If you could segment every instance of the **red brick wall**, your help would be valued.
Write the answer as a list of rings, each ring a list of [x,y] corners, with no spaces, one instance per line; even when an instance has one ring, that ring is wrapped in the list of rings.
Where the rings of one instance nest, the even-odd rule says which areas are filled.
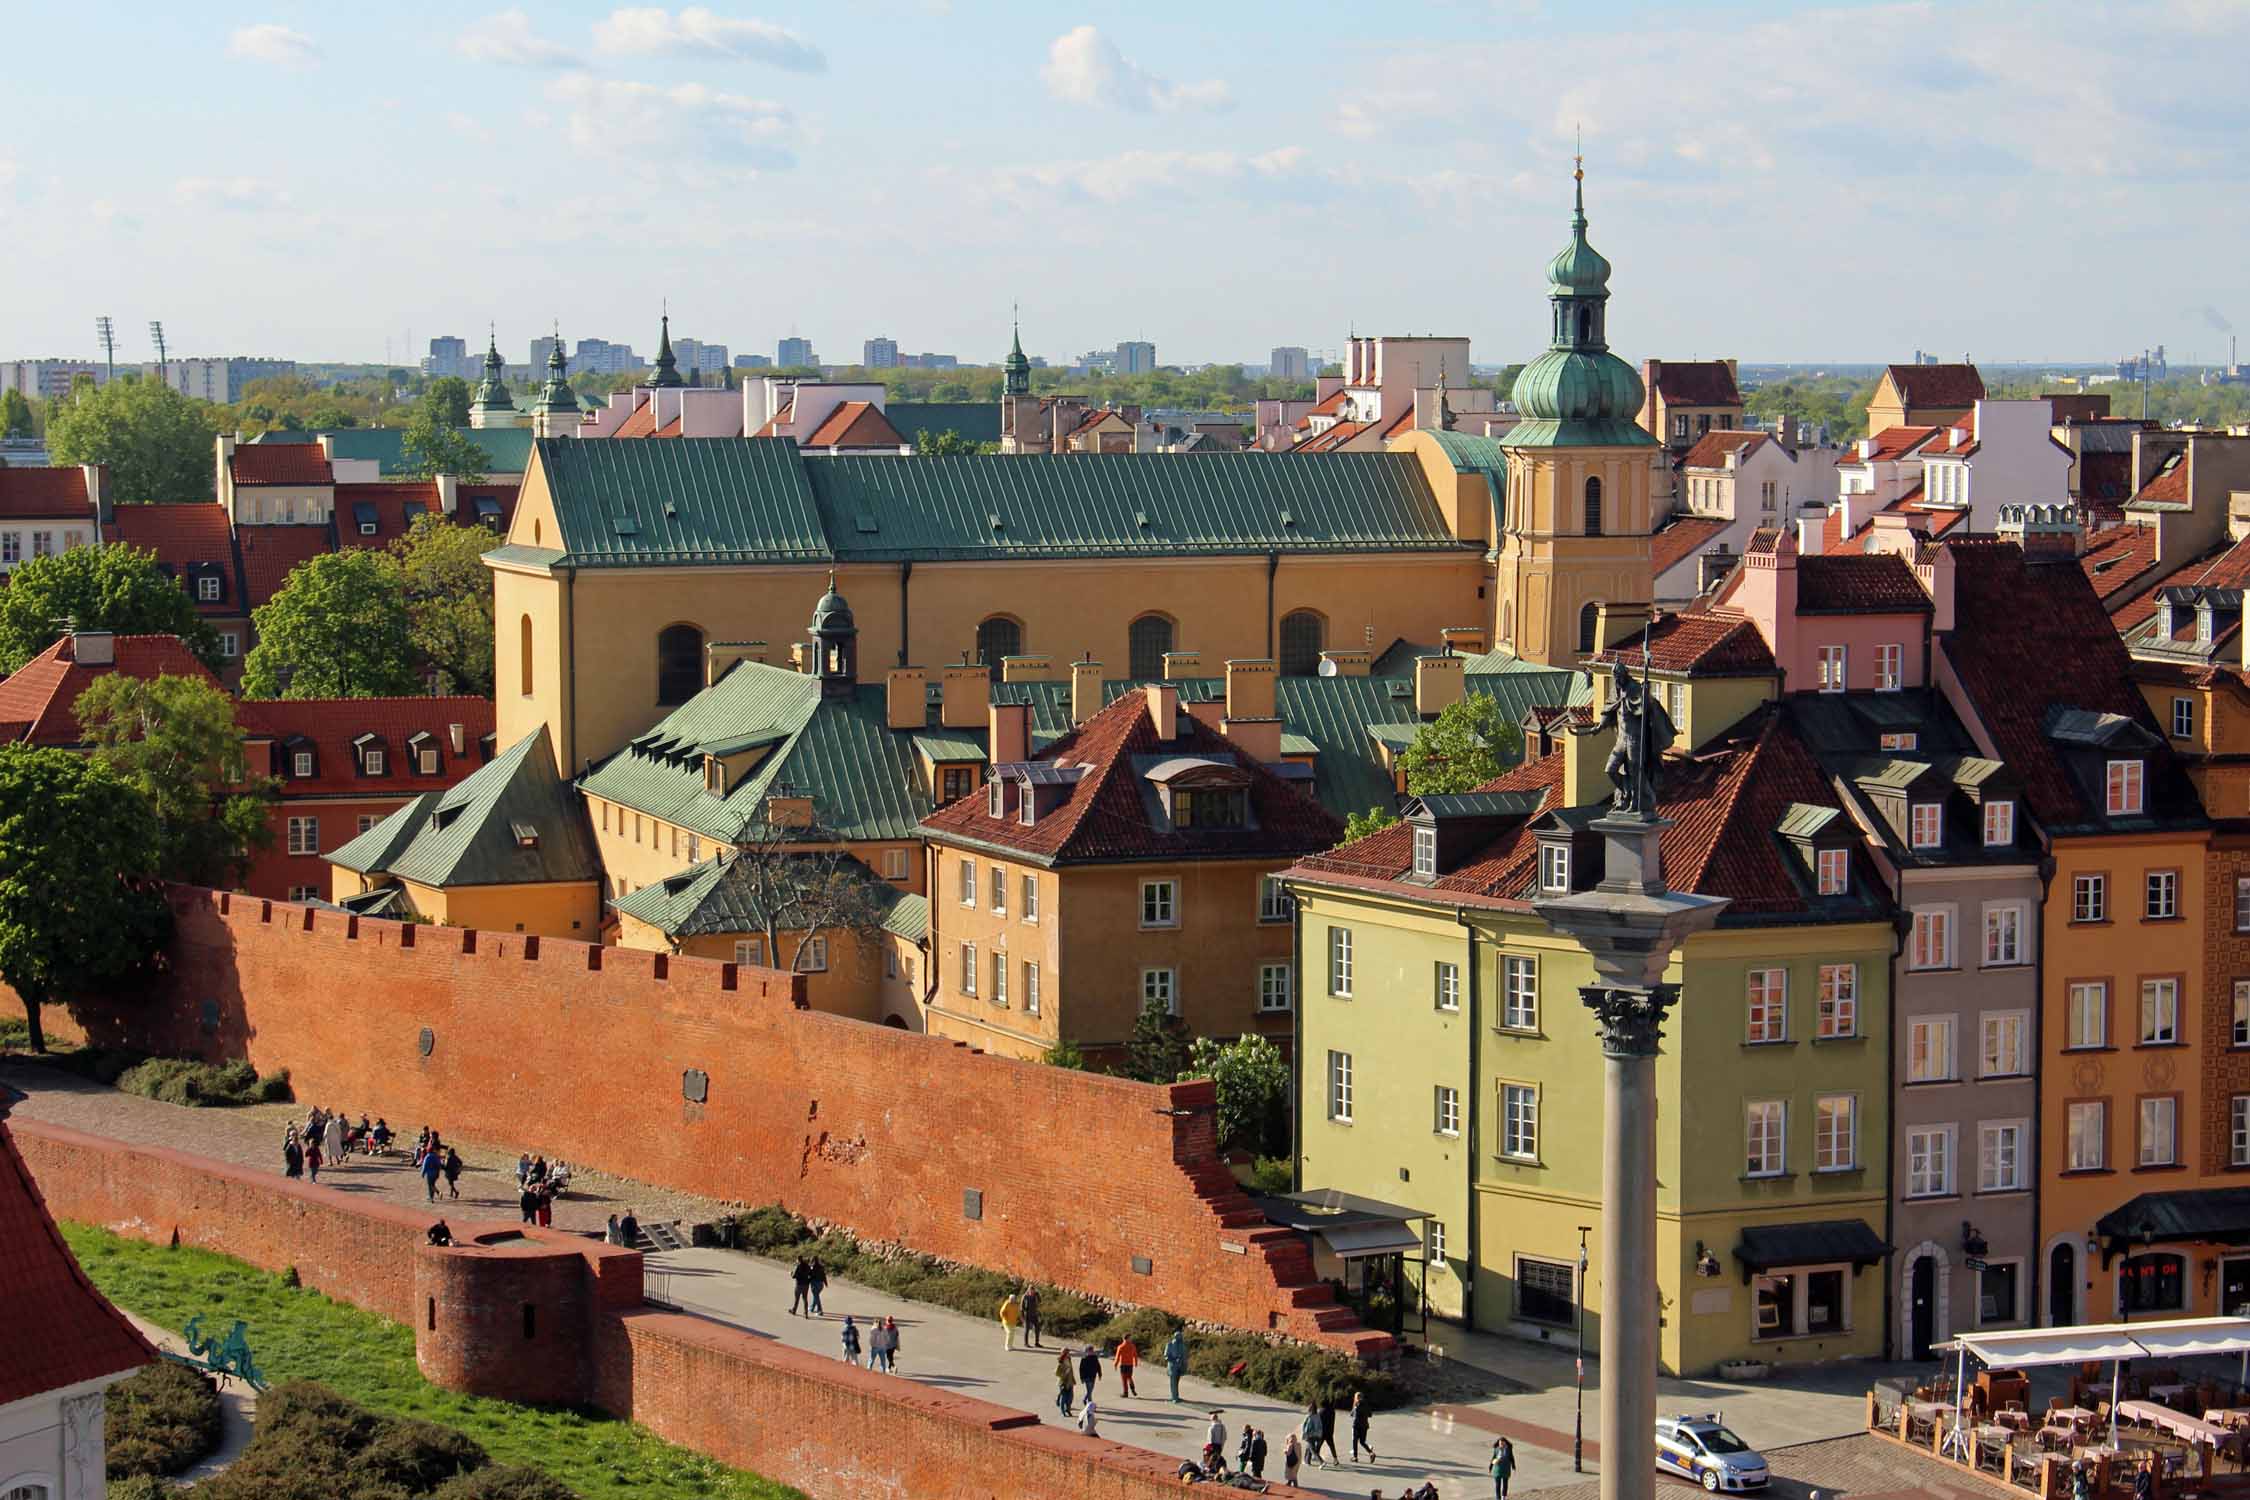
[[[607,1171],[731,1201],[775,1202],[881,1240],[1203,1320],[1378,1352],[1389,1345],[1337,1308],[1294,1233],[1265,1226],[1217,1156],[1209,1083],[1162,1087],[980,1055],[958,1044],[796,1008],[794,980],[773,971],[548,939],[361,920],[332,912],[182,890],[167,993],[108,1009],[80,1007],[79,1019],[92,1039],[170,1053],[248,1058],[263,1074],[287,1067],[299,1096],[472,1138],[517,1141]],[[685,1099],[683,1076],[708,1074],[707,1100]]]
[[[522,1401],[591,1403],[719,1460],[822,1495],[913,1497],[917,1500],[1150,1500],[1177,1492],[1176,1459],[1044,1424],[1032,1415],[844,1365],[704,1318],[651,1310],[640,1301],[640,1256],[553,1231],[456,1226],[480,1242],[445,1251],[425,1244],[426,1214],[175,1152],[144,1150],[45,1123],[17,1120],[9,1126],[53,1214],[161,1243],[178,1238],[274,1269],[294,1263],[306,1285],[410,1325],[424,1375],[451,1388]],[[1305,1494],[1275,1484],[1275,1495]]]

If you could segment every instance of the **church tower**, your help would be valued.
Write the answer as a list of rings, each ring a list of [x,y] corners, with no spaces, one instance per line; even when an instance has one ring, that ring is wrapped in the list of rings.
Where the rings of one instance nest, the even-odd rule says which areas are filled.
[[[851,609],[836,588],[834,573],[831,569],[827,590],[817,603],[811,622],[811,632],[823,699],[850,699],[857,691],[857,628]]]
[[[1569,244],[1548,263],[1552,325],[1550,348],[1520,372],[1511,395],[1522,421],[1501,438],[1506,468],[1505,514],[1497,563],[1495,641],[1524,659],[1557,666],[1576,665],[1586,653],[1616,642],[1600,639],[1605,606],[1613,639],[1645,617],[1653,589],[1650,560],[1651,486],[1658,445],[1636,422],[1644,390],[1633,368],[1609,350],[1605,320],[1611,264],[1586,241],[1582,160],[1574,173],[1576,200]]]
[[[1019,420],[1029,424],[1036,420],[1038,404],[1031,396],[1030,364],[1020,344],[1020,318],[1013,318],[1014,334],[1011,350],[1003,362],[1003,392],[1001,398],[1000,429],[1003,452],[1019,452]]]
[[[532,423],[536,437],[578,437],[584,411],[567,378],[567,368],[558,328],[547,364],[547,378],[532,408]]]
[[[509,393],[503,361],[496,348],[496,333],[488,333],[488,351],[483,361],[482,377],[474,392],[470,405],[470,425],[472,429],[512,428],[523,426],[528,416],[516,408]]]
[[[651,383],[656,388],[679,388],[687,383],[678,371],[676,358],[669,337],[668,310],[662,317],[659,349],[655,361],[655,373]]]

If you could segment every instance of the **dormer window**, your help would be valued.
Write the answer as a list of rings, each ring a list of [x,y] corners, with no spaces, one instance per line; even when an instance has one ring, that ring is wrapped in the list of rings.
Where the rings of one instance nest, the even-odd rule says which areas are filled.
[[[1234,787],[1182,788],[1175,789],[1172,795],[1172,820],[1176,828],[1240,829],[1246,826],[1248,818],[1248,796],[1246,788]]]
[[[996,779],[987,784],[988,816],[996,820],[1004,818],[1005,814],[1004,782]]]
[[[2108,761],[2106,771],[2106,813],[2110,817],[2137,816],[2143,812],[2143,781],[2144,763],[2138,759]]]
[[[2015,842],[2015,803],[2011,800],[1994,800],[1986,803],[1983,809],[1983,842],[1986,847],[2012,847]]]
[[[1434,879],[1437,873],[1437,833],[1435,827],[1430,825],[1416,825],[1413,829],[1413,872],[1416,877],[1424,879]]]
[[[1849,893],[1849,850],[1845,848],[1824,848],[1817,851],[1816,861],[1818,893],[1823,896],[1841,896]]]
[[[438,775],[441,769],[441,755],[435,744],[425,741],[414,748],[418,773],[425,775]]]
[[[722,797],[727,794],[725,765],[717,757],[707,755],[704,759],[704,782],[706,791],[713,795]]]
[[[370,747],[363,752],[363,773],[372,777],[385,775],[386,753],[383,749]]]
[[[1937,848],[1942,842],[1942,805],[1937,803],[1916,803],[1911,806],[1910,821],[1910,845],[1917,849]]]
[[[1543,893],[1566,894],[1570,890],[1571,870],[1570,847],[1563,842],[1541,843],[1539,853],[1539,886]]]
[[[1024,826],[1034,826],[1036,819],[1036,803],[1037,799],[1035,789],[1028,782],[1021,790],[1018,809],[1019,821]]]
[[[1918,733],[1913,731],[1883,733],[1880,737],[1879,746],[1882,751],[1912,751],[1918,749]]]
[[[309,778],[315,774],[315,758],[310,750],[297,750],[292,757],[292,776],[300,778]]]
[[[215,602],[221,598],[221,579],[214,575],[205,575],[196,580],[198,600],[202,602]]]

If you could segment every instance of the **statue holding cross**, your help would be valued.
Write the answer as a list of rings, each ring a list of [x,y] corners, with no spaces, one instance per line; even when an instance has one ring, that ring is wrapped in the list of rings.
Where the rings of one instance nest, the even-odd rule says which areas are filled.
[[[1570,727],[1574,736],[1613,730],[1616,738],[1603,770],[1613,783],[1612,812],[1647,818],[1654,816],[1656,801],[1656,771],[1663,754],[1677,739],[1677,728],[1647,679],[1648,642],[1644,633],[1644,673],[1636,679],[1621,658],[1612,662],[1610,701],[1590,725]]]

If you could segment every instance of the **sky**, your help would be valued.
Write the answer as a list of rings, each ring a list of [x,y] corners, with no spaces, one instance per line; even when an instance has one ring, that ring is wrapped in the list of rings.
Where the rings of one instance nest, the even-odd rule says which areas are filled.
[[[1276,344],[1334,351],[1351,332],[1467,334],[1480,363],[1527,359],[1545,344],[1544,263],[1566,239],[1573,142],[1582,135],[1591,241],[1615,263],[1610,331],[1626,357],[1877,362],[1926,349],[1988,361],[2100,361],[2163,342],[2175,363],[2223,357],[2230,319],[2250,334],[2249,0],[2111,0],[2107,3],[1662,4],[1512,0],[1160,0],[1099,10],[1013,0],[832,0],[780,9],[752,0],[700,6],[223,0],[218,6],[84,1],[17,9],[0,135],[0,358],[88,354],[97,313],[116,318],[122,360],[148,358],[147,321],[163,319],[171,352],[406,362],[441,333],[482,341],[489,323],[511,361],[550,326],[652,349],[667,302],[676,332],[771,355],[777,337],[804,334],[827,362],[854,362],[866,337],[993,362],[1019,302],[1027,351],[1052,360],[1145,337],[1165,362],[1262,361]]]

